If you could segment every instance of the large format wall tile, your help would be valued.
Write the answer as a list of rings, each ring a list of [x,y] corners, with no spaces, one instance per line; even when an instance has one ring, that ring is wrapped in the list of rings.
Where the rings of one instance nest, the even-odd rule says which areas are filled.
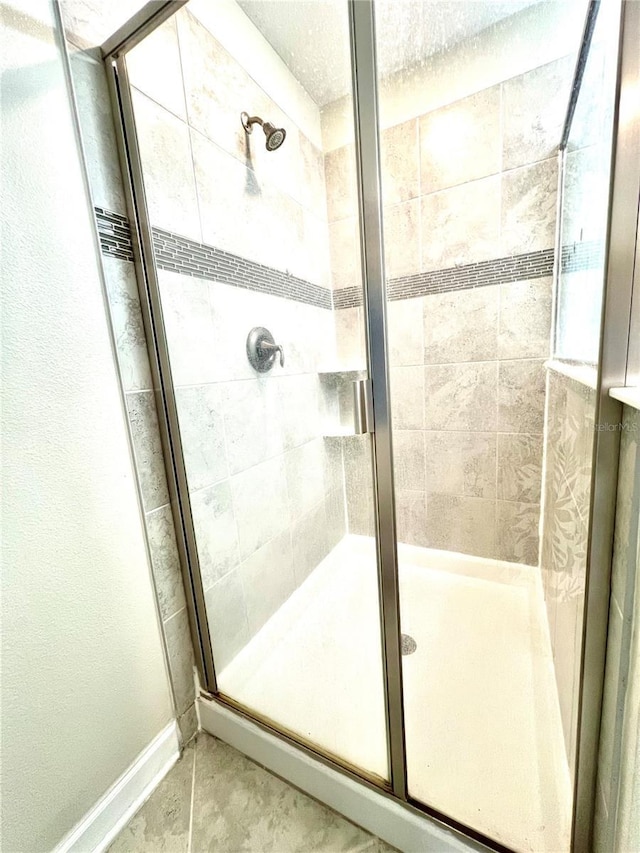
[[[229,483],[225,481],[200,490],[191,495],[191,506],[201,573],[204,589],[209,587],[235,567],[239,561],[238,539]]]
[[[498,443],[498,477],[497,481],[498,497],[503,500],[540,504],[542,468],[542,435],[499,433],[497,437]]]
[[[235,571],[228,574],[205,592],[206,609],[213,650],[214,664],[218,674],[228,665],[250,639],[243,588],[239,572]]]
[[[325,173],[324,154],[300,131],[299,136],[301,169],[300,188],[300,200],[303,206],[324,222],[328,222],[327,203],[327,196],[325,186]]]
[[[228,475],[223,412],[223,390],[218,384],[182,387],[176,388],[176,398],[182,447],[190,491],[214,484]]]
[[[328,219],[330,223],[355,216],[357,212],[357,191],[355,165],[355,148],[351,145],[339,148],[326,154],[324,166],[327,197],[327,209]]]
[[[323,499],[325,492],[324,472],[325,466],[325,451],[322,439],[317,439],[289,451],[284,456],[290,516],[292,520],[308,512]]]
[[[500,176],[497,175],[422,196],[421,203],[422,270],[439,269],[501,257],[500,236]]]
[[[182,716],[193,703],[195,690],[194,683],[194,661],[187,610],[183,609],[164,622],[164,627],[167,645],[171,678],[177,706],[177,713]]]
[[[126,401],[132,437],[137,472],[145,511],[149,511],[168,503],[169,499],[154,395],[152,391],[130,392],[126,396]]]
[[[540,509],[539,504],[530,504],[499,500],[496,504],[496,546],[498,559],[534,566],[538,565],[538,545],[539,539],[538,528]]]
[[[423,325],[419,320],[423,312],[423,306],[429,297],[420,297],[413,299],[404,299],[389,302],[387,306],[387,317],[389,352],[389,360],[391,365],[420,365],[424,363],[424,332]]]
[[[426,431],[426,486],[429,493],[492,498],[496,497],[496,433],[442,432]]]
[[[425,432],[421,430],[412,431],[408,430],[395,430],[393,437],[393,450],[395,485],[398,490],[407,489],[425,491]]]
[[[289,597],[296,587],[293,566],[293,558],[289,531],[286,531],[268,542],[256,551],[240,565],[239,570],[246,606],[249,633],[252,637]]]
[[[426,428],[432,430],[459,430],[475,432],[495,431],[497,412],[497,362],[468,362],[459,364],[449,364],[429,365],[425,367]]]
[[[152,382],[145,335],[140,306],[134,263],[114,258],[102,257],[113,332],[115,338],[121,382],[125,391],[148,389],[152,388]]]
[[[167,505],[146,514],[146,525],[156,593],[158,598],[159,607],[162,620],[166,620],[186,606],[181,570],[177,548],[171,507]]]
[[[420,270],[420,203],[418,198],[406,202],[384,207],[383,216],[384,245],[385,255],[385,271],[388,278],[392,278],[414,274]]]
[[[424,360],[426,364],[494,360],[497,356],[499,288],[496,284],[464,290],[430,294],[424,298],[424,341],[425,347]]]
[[[182,119],[186,119],[185,99],[176,21],[176,16],[170,18],[148,35],[126,55],[126,59],[128,75],[131,85]]]
[[[506,172],[502,176],[501,233],[501,249],[496,255],[512,255],[554,247],[555,239],[557,181],[557,162],[554,158]]]
[[[495,555],[495,516],[496,506],[495,501],[479,498],[435,494],[431,493],[428,498],[427,517],[428,545],[434,548],[448,550],[490,558]]]
[[[205,243],[269,266],[299,274],[304,234],[304,219],[302,207],[259,172],[232,157],[197,131],[191,130],[196,185],[202,221],[202,236]]]
[[[200,223],[188,127],[185,123],[133,88],[132,93],[138,142],[140,147],[147,203],[152,224],[183,235],[195,240],[201,241]]]
[[[371,448],[371,439],[369,435],[353,436],[343,439],[343,455],[345,486],[348,514],[348,522],[349,532],[362,535],[373,535],[375,527],[374,518],[373,475]]]
[[[210,305],[210,284],[206,281],[166,271],[159,270],[159,280],[164,326],[167,338],[172,376],[175,386],[208,383],[218,379],[220,364],[220,346],[215,337],[214,317]]]
[[[232,475],[252,467],[281,453],[283,449],[283,418],[294,418],[294,412],[285,413],[281,411],[278,390],[278,384],[271,376],[258,379],[224,383],[224,424],[229,471]]]
[[[259,547],[289,526],[290,522],[284,461],[281,456],[258,465],[231,478],[231,487],[233,498],[233,506],[238,532],[239,545],[241,558],[246,559]]]
[[[92,59],[86,52],[70,49],[70,56],[75,96],[77,101],[85,163],[87,168],[93,204],[103,208],[123,215],[127,212],[112,116],[110,99],[103,62]]]
[[[500,432],[543,433],[544,417],[544,392],[545,382],[544,361],[535,359],[521,359],[512,361],[501,361],[498,365],[498,428]]]
[[[503,169],[509,169],[549,158],[556,153],[566,112],[573,68],[571,56],[547,64],[502,83],[503,139]]]
[[[500,104],[500,86],[494,86],[420,117],[421,188],[423,193],[432,192],[498,173],[501,167]]]
[[[293,568],[297,587],[303,582],[329,552],[330,546],[327,533],[326,508],[324,499],[308,512],[295,520],[291,528],[291,537],[293,556]]]
[[[283,449],[286,451],[305,443],[315,437],[319,431],[320,406],[318,380],[317,375],[309,374],[301,374],[293,376],[283,376],[276,379],[277,385],[278,405],[282,426]]]
[[[346,287],[362,286],[362,275],[360,261],[360,255],[358,227],[358,223],[355,216],[330,223],[329,228],[332,281],[332,285],[334,290]]]
[[[420,159],[418,143],[419,125],[417,118],[384,130],[381,135],[381,168],[383,201],[385,205],[390,205],[416,198],[420,195]]]
[[[430,545],[427,527],[427,497],[424,491],[416,491],[399,488],[396,492],[396,516],[398,541],[402,543],[417,545],[424,547]]]
[[[500,284],[500,304],[498,338],[498,358],[503,359],[526,358],[545,358],[551,355],[550,339],[552,299],[552,279],[547,277],[525,281]]]
[[[239,114],[244,110],[253,115],[260,115],[265,103],[266,97],[245,71],[224,49],[208,30],[186,10],[178,15],[178,28],[182,60],[189,123],[239,160],[244,161],[246,137]]]
[[[425,423],[425,368],[421,366],[397,366],[392,368],[390,372],[391,398],[391,406],[394,429],[424,429]]]

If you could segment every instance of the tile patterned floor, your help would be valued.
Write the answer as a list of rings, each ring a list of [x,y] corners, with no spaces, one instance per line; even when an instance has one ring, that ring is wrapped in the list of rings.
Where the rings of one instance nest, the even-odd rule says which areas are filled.
[[[107,853],[184,853],[253,851],[263,853],[394,853],[391,847],[287,784],[224,743],[201,732],[185,749],[184,754],[147,801],[111,845]]]

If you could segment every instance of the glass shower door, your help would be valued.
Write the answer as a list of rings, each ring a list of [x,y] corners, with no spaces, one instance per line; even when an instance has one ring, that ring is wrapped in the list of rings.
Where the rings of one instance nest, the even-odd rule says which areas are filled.
[[[560,345],[574,344],[573,366],[554,364],[551,332],[559,150],[587,4],[402,3],[380,0],[375,3],[384,245],[402,655],[403,699],[408,797],[516,851],[568,851],[570,843],[580,670],[596,370],[583,369],[598,351],[619,10],[618,3],[602,4],[566,155],[559,327]]]
[[[157,271],[160,309],[179,428],[180,458],[187,484],[192,556],[205,609],[219,695],[295,738],[382,782],[389,777],[375,533],[371,437],[367,432],[364,392],[368,375],[365,339],[354,148],[344,152],[335,140],[354,137],[346,5],[243,3],[232,14],[193,0],[127,54],[127,64]],[[322,32],[329,55],[287,51],[283,36],[296,22],[301,31]]]

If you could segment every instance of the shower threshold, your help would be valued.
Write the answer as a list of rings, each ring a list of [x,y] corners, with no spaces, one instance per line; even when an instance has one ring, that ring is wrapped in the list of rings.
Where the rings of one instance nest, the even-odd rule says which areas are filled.
[[[539,569],[532,567],[402,544],[398,545],[402,631],[415,640],[416,652],[402,657],[408,783],[410,798],[424,803],[515,850],[556,852],[569,849],[571,801],[569,776]],[[250,710],[370,774],[388,778],[381,646],[377,593],[375,543],[371,537],[347,534],[249,643],[218,676],[219,691]]]

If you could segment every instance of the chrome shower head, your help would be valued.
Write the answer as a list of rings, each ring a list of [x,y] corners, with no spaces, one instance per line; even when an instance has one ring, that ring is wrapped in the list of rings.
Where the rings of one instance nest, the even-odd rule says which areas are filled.
[[[259,124],[262,128],[266,138],[265,148],[269,151],[273,151],[278,149],[283,143],[286,137],[286,132],[284,128],[277,128],[271,123],[263,120],[257,116],[250,116],[245,112],[241,112],[241,119],[244,130],[248,134],[252,133],[254,124]]]

